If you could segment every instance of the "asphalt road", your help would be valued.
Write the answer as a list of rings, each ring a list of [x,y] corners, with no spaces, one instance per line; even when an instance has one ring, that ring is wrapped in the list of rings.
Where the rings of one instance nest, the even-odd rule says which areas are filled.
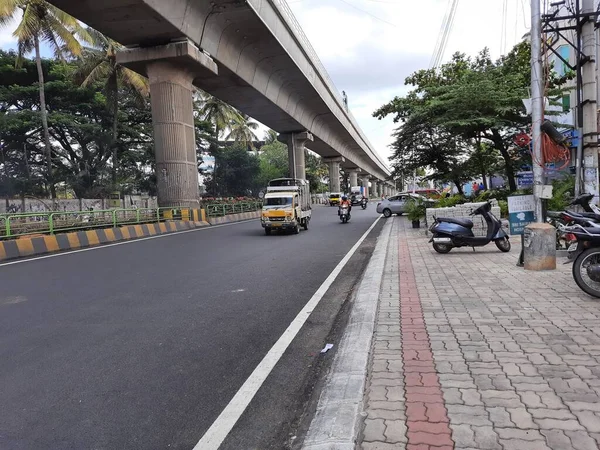
[[[354,208],[351,223],[339,224],[334,208],[316,207],[309,231],[294,235],[265,235],[256,221],[25,262],[20,264],[0,266],[0,449],[192,449],[278,338],[325,279],[376,218],[373,204],[365,211]],[[340,334],[339,312],[345,309],[352,287],[365,265],[378,232],[377,227],[320,305],[240,421],[222,448],[284,448],[284,439],[305,424],[310,406],[309,399],[323,364],[316,347]]]

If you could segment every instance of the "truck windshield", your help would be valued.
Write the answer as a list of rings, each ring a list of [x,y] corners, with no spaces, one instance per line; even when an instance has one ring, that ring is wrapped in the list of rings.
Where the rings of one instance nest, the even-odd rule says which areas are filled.
[[[329,198],[331,199],[338,198],[341,196],[338,194],[330,194]]]
[[[269,198],[265,198],[265,200],[263,206],[268,207],[276,207],[287,206],[292,204],[292,197],[271,197]]]

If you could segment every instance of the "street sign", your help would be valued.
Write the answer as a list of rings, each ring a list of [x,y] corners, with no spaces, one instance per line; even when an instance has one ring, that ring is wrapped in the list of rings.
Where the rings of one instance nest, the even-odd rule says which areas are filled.
[[[517,185],[519,189],[527,188],[533,186],[533,172],[531,171],[525,171],[521,172],[517,172]]]
[[[516,196],[510,196],[507,198],[508,202],[510,229],[510,235],[519,235],[523,234],[524,228],[535,220],[534,218],[535,204],[533,195],[520,195]]]

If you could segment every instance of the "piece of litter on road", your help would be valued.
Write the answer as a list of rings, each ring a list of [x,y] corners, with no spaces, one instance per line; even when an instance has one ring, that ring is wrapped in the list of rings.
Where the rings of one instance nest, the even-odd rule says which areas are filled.
[[[333,348],[333,344],[328,344],[330,343],[326,344],[324,348],[322,349],[320,353],[325,353],[332,348]]]

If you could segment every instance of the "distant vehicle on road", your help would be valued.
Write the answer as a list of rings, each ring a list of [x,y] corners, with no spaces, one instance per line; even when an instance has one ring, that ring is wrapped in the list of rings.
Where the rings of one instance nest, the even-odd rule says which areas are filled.
[[[332,206],[339,205],[341,201],[342,193],[340,192],[331,192],[329,196],[329,205]]]
[[[394,214],[400,215],[407,212],[408,206],[411,202],[419,200],[427,201],[427,199],[419,194],[407,193],[403,193],[388,198],[381,201],[377,204],[376,210],[378,214],[383,214],[385,218],[390,217]]]
[[[263,206],[261,216],[261,224],[265,231],[265,235],[270,235],[273,230],[291,230],[294,234],[298,234],[301,226],[307,231],[311,216],[311,209],[309,184],[306,180],[290,178],[281,178],[272,180],[268,184],[266,193],[263,200]]]
[[[352,194],[350,198],[351,204],[353,206],[359,205],[362,201],[363,197],[361,194]]]

